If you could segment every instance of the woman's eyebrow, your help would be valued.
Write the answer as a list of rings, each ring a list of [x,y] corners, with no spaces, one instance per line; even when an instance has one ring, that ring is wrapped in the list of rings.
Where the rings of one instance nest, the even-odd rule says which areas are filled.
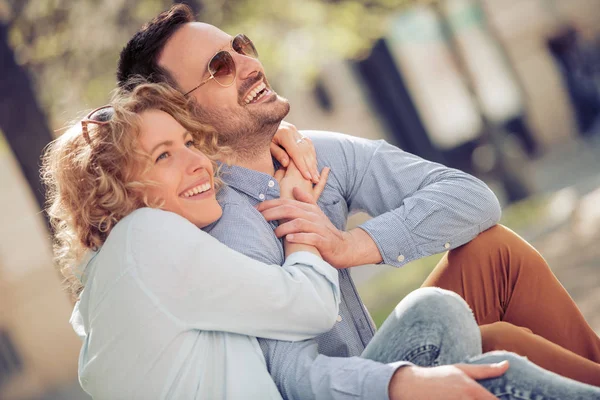
[[[155,145],[152,149],[150,153],[151,154],[153,154],[159,147],[164,146],[169,146],[173,145],[174,142],[171,140],[166,140]],[[184,140],[188,135],[192,135],[191,134],[189,131],[185,130],[182,136]]]

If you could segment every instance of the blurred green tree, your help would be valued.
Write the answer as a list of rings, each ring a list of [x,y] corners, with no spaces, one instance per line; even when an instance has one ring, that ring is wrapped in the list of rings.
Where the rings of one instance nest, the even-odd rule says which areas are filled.
[[[59,133],[69,122],[86,113],[82,110],[94,108],[106,102],[115,84],[114,74],[119,51],[133,33],[154,16],[177,2],[187,3],[198,16],[198,20],[213,24],[230,33],[244,32],[257,43],[264,63],[272,81],[291,79],[298,84],[305,84],[332,59],[360,57],[367,52],[371,44],[385,29],[386,16],[404,6],[419,0],[289,0],[102,0],[0,0],[0,51],[2,72],[0,92],[4,100],[0,104],[0,124],[39,203],[43,205],[43,193],[38,176],[39,158],[42,148],[52,137],[50,127]]]
[[[119,51],[133,33],[145,22],[174,3],[172,0],[105,0],[100,2],[89,0],[0,0],[0,9],[10,30],[9,39],[18,63],[31,74],[41,104],[48,115],[50,127],[62,127],[85,109],[93,108],[105,102],[114,86],[114,73]],[[184,0],[198,15],[198,20],[211,23],[230,33],[244,32],[258,44],[262,60],[273,79],[309,79],[334,57],[359,57],[369,49],[371,43],[383,32],[387,15],[414,0],[210,0]]]

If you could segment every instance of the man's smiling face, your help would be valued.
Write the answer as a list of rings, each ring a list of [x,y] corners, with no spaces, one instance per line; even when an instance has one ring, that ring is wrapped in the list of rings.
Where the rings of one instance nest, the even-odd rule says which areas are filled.
[[[214,126],[223,140],[223,144],[230,145],[235,149],[248,147],[243,142],[256,142],[262,146],[268,145],[280,122],[289,111],[289,103],[272,90],[266,78],[263,67],[258,59],[238,53],[231,48],[231,36],[211,25],[197,22],[192,22],[184,25],[168,40],[158,60],[159,65],[169,71],[175,79],[180,89],[186,93],[210,77],[208,66],[210,59],[220,50],[228,51],[234,60],[237,73],[235,81],[230,87],[223,87],[212,78],[188,95],[194,97],[198,105],[198,117],[204,122]]]

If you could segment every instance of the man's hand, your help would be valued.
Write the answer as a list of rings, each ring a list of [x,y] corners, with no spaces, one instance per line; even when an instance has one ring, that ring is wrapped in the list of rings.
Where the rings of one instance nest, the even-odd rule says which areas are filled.
[[[498,377],[505,373],[509,366],[508,360],[497,364],[477,365],[459,364],[426,368],[414,366],[402,367],[396,371],[389,385],[389,394],[390,400],[417,400],[424,399],[469,400],[490,400],[497,399],[474,380],[479,379],[484,379]]]
[[[288,199],[276,199],[263,202],[258,205],[258,209],[267,221],[278,220],[287,220],[274,231],[277,237],[285,237],[290,243],[299,243],[311,245],[317,248],[324,259],[336,268],[344,268],[352,265],[354,235],[351,233],[338,230],[321,210],[313,197],[300,189],[294,187],[293,194],[296,200]]]

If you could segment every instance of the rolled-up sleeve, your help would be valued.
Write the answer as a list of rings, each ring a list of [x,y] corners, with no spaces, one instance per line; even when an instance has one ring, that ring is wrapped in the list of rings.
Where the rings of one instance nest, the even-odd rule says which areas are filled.
[[[397,148],[382,140],[375,141],[327,132],[310,132],[311,136],[320,151],[320,164],[330,166],[334,178],[332,184],[341,186],[337,189],[344,194],[350,212],[363,211],[374,217],[360,226],[375,241],[385,264],[401,266],[413,260],[455,248],[470,241],[481,232],[498,223],[501,213],[499,202],[491,190],[480,180],[462,171],[431,162]]]

